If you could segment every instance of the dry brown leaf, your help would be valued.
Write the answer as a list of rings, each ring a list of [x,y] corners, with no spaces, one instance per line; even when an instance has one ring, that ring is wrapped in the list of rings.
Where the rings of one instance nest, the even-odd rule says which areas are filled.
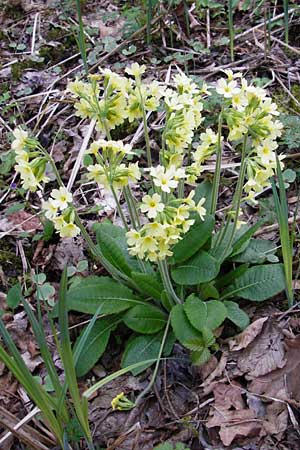
[[[254,411],[248,408],[242,396],[243,390],[238,383],[232,382],[231,384],[219,383],[214,390],[215,402],[211,408],[210,413],[211,416],[205,425],[209,428],[216,427],[220,427],[219,435],[224,445],[229,446],[233,441],[239,437],[250,437],[259,435],[261,436],[265,434],[264,430],[262,429],[261,420],[257,419]]]
[[[229,340],[229,347],[231,351],[238,351],[242,349],[247,347],[256,337],[261,331],[265,322],[268,320],[268,317],[264,317],[257,320],[250,325],[241,333],[231,340]]]
[[[27,232],[32,233],[42,229],[42,225],[39,218],[25,211],[21,211],[10,214],[9,216],[3,216],[0,220],[0,231],[10,234],[15,234],[21,232]]]
[[[213,370],[213,371],[201,385],[201,388],[203,388],[203,394],[206,395],[213,391],[215,386],[220,382],[222,378],[221,379],[222,375],[224,380],[225,379],[224,374],[224,370],[226,366],[227,362],[227,354],[223,353],[219,363],[215,370]]]
[[[253,379],[269,373],[284,366],[286,362],[283,340],[284,340],[284,336],[280,327],[273,320],[264,321],[262,330],[250,344],[240,352],[237,358],[237,366],[241,373],[245,374],[247,379]]]

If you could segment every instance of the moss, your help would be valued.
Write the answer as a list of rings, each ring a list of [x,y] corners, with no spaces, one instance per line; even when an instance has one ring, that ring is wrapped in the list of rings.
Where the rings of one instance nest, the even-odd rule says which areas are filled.
[[[20,61],[13,64],[11,68],[12,80],[14,81],[18,81],[22,75],[25,70],[39,68],[45,63],[36,61],[28,60],[23,60],[25,61]]]
[[[2,239],[0,242],[0,265],[3,271],[9,287],[15,284],[18,280],[18,276],[22,275],[23,269],[22,262],[20,256],[16,255],[15,249],[12,245],[10,241]],[[33,256],[33,251],[32,247],[24,247],[25,255],[28,260],[31,261]]]
[[[274,102],[278,104],[278,109],[283,113],[289,113],[292,111],[297,112],[295,113],[300,113],[300,108],[297,104],[287,93],[287,92],[280,87],[281,88],[279,88],[273,92],[272,97],[274,101]],[[298,102],[300,102],[300,85],[296,84],[295,84],[291,86],[291,92]]]

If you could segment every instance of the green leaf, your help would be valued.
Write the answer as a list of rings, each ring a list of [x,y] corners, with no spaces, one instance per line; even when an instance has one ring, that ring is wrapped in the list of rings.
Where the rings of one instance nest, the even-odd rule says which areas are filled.
[[[217,289],[213,283],[213,282],[209,283],[206,283],[202,285],[201,286],[201,298],[203,298],[203,300],[212,299],[219,299],[220,295]]]
[[[196,351],[192,351],[190,356],[191,360],[194,365],[199,365],[203,364],[209,360],[211,356],[211,354],[208,348],[203,348],[202,350]]]
[[[92,276],[83,279],[74,286],[69,289],[67,293],[67,304],[68,310],[72,310],[79,311],[84,313],[93,314],[97,311],[100,305],[102,306],[100,313],[103,314],[112,314],[120,312],[138,304],[144,304],[141,300],[136,297],[130,289],[120,284],[108,277],[98,277]]]
[[[164,327],[166,323],[166,319],[164,315],[160,309],[154,306],[145,304],[146,305],[138,305],[132,308],[126,312],[123,318],[124,323],[131,329],[137,332],[145,334],[153,334],[158,332]]]
[[[249,324],[249,318],[247,314],[240,308],[238,304],[232,301],[224,301],[224,304],[227,310],[227,318],[240,328],[245,329]]]
[[[185,312],[192,326],[202,333],[203,339],[207,346],[211,345],[214,342],[209,343],[212,339],[210,330],[213,330],[217,328],[223,323],[227,316],[227,310],[221,301],[215,300],[204,302],[197,297],[192,293],[187,299],[183,306]]]
[[[173,279],[177,284],[182,285],[194,285],[206,282],[208,282],[216,277],[219,271],[219,265],[216,259],[214,258],[205,251],[201,250],[198,254],[194,256],[190,259],[172,270],[171,273]]]
[[[221,301],[215,300],[211,300],[207,302],[206,301],[207,311],[207,316],[206,327],[212,330],[213,330],[217,328],[223,323],[227,316],[227,310],[223,303]]]
[[[157,281],[155,277],[149,274],[142,273],[136,272],[132,272],[131,275],[132,280],[134,281],[145,294],[155,299],[160,299],[162,290],[163,290],[163,286]]]
[[[244,251],[236,255],[231,258],[232,261],[242,263],[259,264],[265,262],[269,254],[273,254],[273,256],[276,251],[276,245],[272,242],[267,240],[259,239],[250,239],[249,245],[247,247]]]
[[[130,277],[131,275],[131,269],[127,262],[121,247],[118,243],[111,235],[111,234],[106,232],[104,227],[100,224],[97,228],[97,238],[98,244],[105,258],[117,269],[125,274]]]
[[[213,217],[208,214],[202,222],[199,218],[190,229],[178,243],[174,246],[172,250],[174,259],[177,264],[187,260],[197,252],[207,241],[211,236],[215,221]]]
[[[4,214],[7,216],[8,216],[19,211],[24,209],[26,205],[25,203],[18,202],[16,203],[15,203],[11,206],[5,210]]]
[[[119,319],[115,319],[112,321],[106,318],[97,320],[94,325],[90,331],[87,341],[84,347],[84,351],[80,355],[77,361],[76,368],[76,373],[79,378],[84,375],[91,370],[102,355],[105,350],[108,343],[111,331],[115,326]],[[85,330],[83,329],[75,344],[73,351],[75,351],[77,346],[78,346]]]
[[[123,369],[131,365],[141,362],[145,360],[152,360],[157,358],[159,353],[160,348],[162,339],[162,333],[154,335],[146,335],[134,337],[133,339],[130,339],[126,346],[122,359],[121,365]],[[137,368],[130,370],[135,376],[142,372],[153,364],[153,362],[151,362]]]
[[[250,228],[246,226],[245,227],[241,227],[241,230],[247,230],[241,232],[237,234],[237,236],[234,241],[234,244],[232,249],[231,256],[233,256],[247,249],[247,243],[249,240],[258,229],[264,224],[265,220],[261,219],[252,226]],[[244,247],[246,244],[246,248]]]
[[[207,313],[207,308],[206,303],[201,300],[192,293],[186,300],[183,306],[185,314],[190,322],[197,330],[202,331],[206,327]]]
[[[172,308],[171,315],[171,322],[174,333],[176,337],[179,341],[184,346],[189,344],[189,342],[198,343],[198,348],[200,346],[204,347],[204,343],[202,335],[197,329],[192,326],[184,310],[183,305],[179,304]]]
[[[249,269],[224,291],[223,299],[230,297],[239,297],[253,301],[264,301],[283,291],[285,287],[285,282],[283,268],[282,264],[269,264],[267,265],[262,265],[254,266]]]
[[[225,286],[232,284],[235,279],[239,277],[243,274],[248,270],[249,264],[244,264],[240,266],[233,270],[231,270],[227,273],[223,275],[219,275],[215,282],[216,286],[219,290]]]
[[[9,289],[7,294],[6,301],[7,305],[12,309],[16,308],[18,306],[22,299],[22,292],[20,283],[18,283],[13,286],[13,287]]]
[[[124,228],[114,225],[108,220],[100,224],[98,223],[93,225],[93,229],[96,234],[98,244],[100,244],[100,235],[101,231],[102,231],[109,235],[113,240],[122,252],[123,256],[126,260],[127,265],[130,266],[131,270],[138,272],[140,271],[140,267],[138,262],[136,258],[129,255],[126,237],[126,231]],[[145,264],[147,269],[152,266],[149,263],[149,265]]]

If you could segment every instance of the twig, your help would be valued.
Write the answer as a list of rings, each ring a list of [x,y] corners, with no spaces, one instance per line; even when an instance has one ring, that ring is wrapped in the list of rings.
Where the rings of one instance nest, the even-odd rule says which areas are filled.
[[[274,231],[275,231],[278,229],[279,225],[277,223],[275,224],[274,224],[263,227],[255,232],[254,235],[255,236],[262,235],[260,234],[268,233]],[[288,220],[288,224],[291,225],[295,222],[293,221],[299,222],[300,220],[300,216],[299,214],[296,218],[292,217],[291,216]]]
[[[13,427],[14,431],[16,431],[25,424],[29,422],[34,416],[40,412],[40,409],[36,407],[31,411],[21,420]],[[4,443],[11,435],[12,437],[12,432],[8,431],[0,440],[0,445]]]
[[[39,12],[38,11],[35,15],[34,19],[33,30],[32,36],[31,49],[31,54],[33,55],[35,52],[35,45],[36,33],[37,25],[39,14]]]
[[[273,70],[271,70],[272,74],[274,73],[274,76],[275,78],[293,101],[300,107],[300,103],[297,99],[291,92],[284,84],[279,77],[275,74]]]
[[[258,24],[251,28],[246,30],[243,32],[239,34],[234,37],[234,40],[236,40],[248,34],[253,32],[253,30],[256,30],[268,24],[272,23],[277,20],[284,17],[284,13],[282,13],[278,15],[267,21],[264,21],[259,24]],[[300,8],[299,6],[289,9],[288,12],[288,14],[290,14],[294,12],[296,10]]]
[[[92,120],[90,123],[88,130],[85,136],[80,149],[75,163],[68,183],[67,188],[70,192],[71,190],[79,170],[82,159],[85,152],[87,148],[89,141],[94,129],[96,124],[96,120]]]

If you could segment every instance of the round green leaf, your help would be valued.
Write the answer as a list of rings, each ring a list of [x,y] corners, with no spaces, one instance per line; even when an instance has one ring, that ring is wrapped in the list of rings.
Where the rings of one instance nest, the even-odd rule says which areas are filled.
[[[184,306],[184,311],[190,322],[197,330],[202,331],[206,327],[207,313],[207,308],[206,303],[201,300],[193,294],[186,299]]]
[[[207,311],[207,316],[206,327],[212,330],[213,330],[217,328],[223,323],[227,316],[227,310],[223,303],[221,301],[215,300],[211,300],[207,302],[206,301]]]

